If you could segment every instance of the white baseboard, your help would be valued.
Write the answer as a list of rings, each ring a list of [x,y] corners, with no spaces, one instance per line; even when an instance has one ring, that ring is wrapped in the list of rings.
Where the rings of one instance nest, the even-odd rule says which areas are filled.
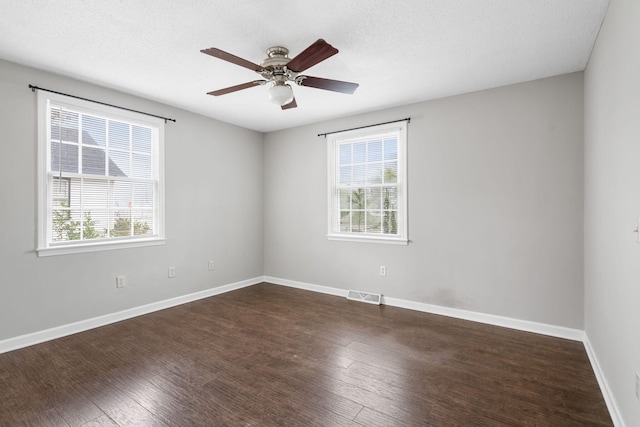
[[[524,331],[576,341],[583,341],[585,336],[584,331],[575,329],[517,319],[470,311],[405,300],[383,296],[383,303],[387,305],[392,306],[467,320]],[[275,284],[313,291],[332,295],[346,297],[348,290],[318,285],[311,284],[273,277],[265,276],[263,281]]]
[[[348,290],[318,285],[278,278],[269,276],[265,276],[264,279],[265,282],[290,287],[326,294],[343,297],[347,298]]]
[[[625,425],[615,399],[606,379],[590,342],[589,338],[585,335],[584,343],[585,349],[602,393],[606,404],[615,427],[624,427]]]
[[[583,341],[585,331],[547,324],[523,320],[500,316],[477,312],[422,303],[387,297],[383,297],[383,301],[387,305],[451,317],[497,326],[571,340],[576,341]]]
[[[161,301],[137,307],[56,327],[0,341],[0,354],[32,345],[88,330],[135,317],[157,311],[205,298],[264,282],[263,276],[242,281]]]

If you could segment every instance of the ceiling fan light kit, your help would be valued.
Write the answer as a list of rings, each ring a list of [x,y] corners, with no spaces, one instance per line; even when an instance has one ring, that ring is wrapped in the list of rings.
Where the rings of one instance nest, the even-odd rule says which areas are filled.
[[[269,90],[269,97],[272,102],[280,106],[287,104],[293,100],[294,96],[293,91],[290,85],[286,84],[282,84],[274,83],[272,87]]]
[[[298,85],[348,94],[353,94],[359,85],[354,83],[316,77],[300,75],[301,72],[338,53],[339,51],[321,38],[292,59],[288,57],[289,50],[280,46],[271,47],[266,50],[267,58],[259,65],[233,55],[216,48],[203,49],[201,52],[249,69],[261,75],[264,80],[258,80],[229,87],[210,92],[207,94],[218,96],[271,82],[273,83],[269,90],[269,97],[272,102],[280,106],[283,110],[298,107],[291,86],[286,82],[293,82]]]

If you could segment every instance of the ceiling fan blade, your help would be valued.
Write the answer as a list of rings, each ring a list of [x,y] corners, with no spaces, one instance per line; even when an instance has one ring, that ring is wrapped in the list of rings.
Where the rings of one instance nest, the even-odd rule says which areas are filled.
[[[292,101],[287,104],[281,106],[281,110],[285,110],[298,107],[297,106],[297,103],[295,97],[292,100]]]
[[[289,70],[299,73],[334,55],[338,53],[338,49],[335,48],[322,39],[319,39],[287,63],[286,66]]]
[[[202,49],[201,52],[215,57],[232,63],[249,69],[253,71],[260,72],[265,69],[261,66],[226,52],[216,48]]]
[[[210,95],[218,96],[245,89],[255,86],[266,84],[266,80],[257,80],[255,81],[249,82],[233,86],[218,90],[206,93]]]
[[[298,85],[338,92],[349,94],[353,94],[360,84],[316,77],[308,76],[300,76],[295,80]]]

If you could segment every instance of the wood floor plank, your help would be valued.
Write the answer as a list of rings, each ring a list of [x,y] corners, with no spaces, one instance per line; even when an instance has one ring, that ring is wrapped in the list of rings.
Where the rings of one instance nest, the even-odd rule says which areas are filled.
[[[5,425],[13,427],[34,426],[45,426],[68,427],[70,426],[59,413],[54,409],[35,412],[31,412],[27,414],[22,414],[14,419],[10,424]]]
[[[234,413],[231,417],[237,417],[238,425],[277,426],[279,421],[286,417],[288,412],[284,401],[281,405],[271,406],[266,403],[253,388],[252,382],[248,381],[240,375],[233,377],[225,375],[219,375],[218,377],[203,386],[203,393],[212,401],[224,408],[233,408]]]
[[[136,392],[140,395],[135,399],[151,412],[155,413],[169,425],[174,426],[210,425],[223,426],[230,426],[235,425],[228,412],[213,400],[203,397],[202,387],[187,383],[180,376],[175,376],[169,381],[161,375],[150,379],[146,388]],[[157,401],[149,405],[148,394],[155,396]]]
[[[363,410],[358,414],[354,420],[360,424],[364,426],[371,427],[385,427],[397,425],[401,425],[402,421],[388,416],[370,408],[363,408]],[[430,425],[427,419],[423,419],[423,425],[427,426]]]
[[[96,381],[89,384],[85,384],[86,395],[111,419],[120,426],[168,426],[159,417],[149,411],[123,392],[106,383],[100,381]]]
[[[101,417],[105,415],[103,411],[89,399],[85,396],[83,391],[80,387],[74,388],[70,387],[59,391],[52,400],[52,402],[56,410],[65,420],[71,426],[80,426],[90,421]]]
[[[397,308],[364,304],[332,296],[268,284],[260,284],[0,355],[0,426],[124,426],[128,425],[217,426],[520,426],[609,426],[613,425],[582,343]]]
[[[82,427],[118,427],[118,424],[114,422],[111,418],[106,415],[104,415],[100,417],[93,420],[89,421],[81,426]]]

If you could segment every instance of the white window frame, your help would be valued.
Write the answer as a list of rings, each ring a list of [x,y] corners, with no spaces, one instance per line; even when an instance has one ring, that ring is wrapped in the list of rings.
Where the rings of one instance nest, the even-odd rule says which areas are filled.
[[[38,218],[38,239],[36,251],[39,257],[48,256],[137,247],[160,245],[165,243],[164,204],[164,120],[157,118],[79,99],[55,93],[38,91],[38,170],[37,174],[38,196],[37,214]],[[151,128],[157,136],[158,143],[152,147],[152,158],[157,158],[157,163],[152,166],[152,175],[156,185],[156,194],[154,210],[154,221],[156,228],[156,233],[151,235],[58,242],[50,241],[52,222],[52,209],[50,202],[48,181],[51,173],[51,151],[49,145],[51,135],[50,116],[49,111],[51,103],[81,113],[94,115]]]
[[[397,122],[342,132],[333,133],[326,136],[327,141],[328,175],[328,228],[327,239],[334,240],[404,245],[408,245],[408,203],[407,170],[407,125],[406,121]],[[397,214],[398,226],[398,233],[394,235],[388,235],[375,233],[347,232],[340,232],[339,194],[338,190],[339,174],[339,147],[341,143],[348,143],[373,138],[380,134],[397,133],[398,143],[398,154],[397,163],[398,167],[397,178],[398,204]]]

